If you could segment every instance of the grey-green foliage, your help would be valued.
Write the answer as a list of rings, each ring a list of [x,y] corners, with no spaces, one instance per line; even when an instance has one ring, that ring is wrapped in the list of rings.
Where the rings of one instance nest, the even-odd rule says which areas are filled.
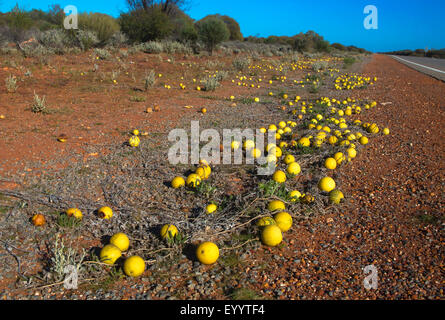
[[[83,30],[78,30],[75,35],[82,50],[85,51],[95,46],[100,42],[95,32]]]
[[[128,42],[128,37],[123,33],[119,31],[120,32],[115,32],[109,39],[107,43],[110,46],[119,48],[125,46]]]
[[[151,71],[147,71],[144,77],[143,81],[144,83],[144,88],[146,92],[149,88],[153,87],[156,81],[156,75],[154,70],[149,70]]]
[[[48,111],[46,105],[45,96],[42,97],[38,96],[34,91],[34,102],[31,108],[32,112],[37,113],[47,113]]]
[[[69,38],[66,33],[62,30],[58,29],[53,29],[49,30],[37,33],[36,37],[39,42],[44,46],[47,48],[51,48],[55,50],[55,52],[59,53],[63,53],[65,48],[69,45]]]
[[[208,18],[198,22],[197,21],[197,25],[199,38],[206,46],[211,55],[213,51],[218,44],[229,39],[230,35],[230,32],[227,26],[221,19],[217,18]]]
[[[74,249],[70,247],[66,247],[63,240],[59,240],[59,236],[57,233],[54,245],[51,249],[50,270],[54,276],[56,281],[64,280],[67,268],[72,265],[77,272],[81,269],[83,261],[85,258],[86,254],[84,250],[79,254]]]
[[[214,91],[220,84],[217,78],[215,77],[209,77],[211,78],[207,78],[200,81],[203,85],[203,90],[206,91]]]
[[[234,59],[232,64],[237,71],[242,71],[249,67],[249,66],[251,63],[251,59],[246,57],[238,57]]]
[[[143,43],[141,46],[143,51],[146,53],[152,54],[153,53],[161,53],[164,51],[164,47],[162,42],[154,41],[150,41],[146,43]]]
[[[16,92],[17,88],[18,88],[17,83],[17,79],[15,76],[11,75],[10,75],[5,79],[5,83],[7,90],[7,92],[12,93]]]

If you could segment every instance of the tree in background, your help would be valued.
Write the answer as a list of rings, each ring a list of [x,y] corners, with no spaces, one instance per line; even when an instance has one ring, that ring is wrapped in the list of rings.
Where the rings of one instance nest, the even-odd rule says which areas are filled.
[[[16,42],[22,42],[25,38],[26,31],[30,29],[33,25],[33,21],[27,12],[20,8],[17,4],[11,11],[6,18],[6,22],[9,28],[9,34],[10,40]]]
[[[159,7],[155,6],[148,10],[140,9],[135,10],[122,14],[119,18],[119,22],[121,29],[129,38],[132,42],[145,42],[153,40],[162,39],[170,35],[173,29],[173,26],[166,13],[164,13]]]
[[[239,41],[243,41],[243,36],[241,32],[240,27],[237,21],[234,19],[230,17],[225,15],[213,14],[214,15],[209,15],[200,20],[203,21],[206,19],[213,18],[217,18],[222,20],[226,25],[229,30],[230,33],[229,40],[234,41],[238,40]]]
[[[293,48],[295,50],[301,53],[308,50],[309,44],[307,40],[307,39],[303,33],[300,33],[294,37]]]
[[[78,15],[78,19],[79,29],[84,30],[95,32],[98,39],[102,44],[107,42],[114,34],[120,30],[119,24],[113,17],[106,14],[98,13],[82,13]]]
[[[130,12],[121,14],[119,21],[122,31],[134,42],[142,42],[152,40],[162,39],[169,37],[179,41],[186,42],[196,41],[197,37],[197,32],[194,26],[194,21],[181,9],[185,4],[187,0],[126,0]]]
[[[220,42],[227,41],[230,37],[230,32],[227,26],[221,19],[214,17],[209,18],[200,20],[196,24],[198,31],[199,38],[205,45],[211,56],[217,44],[222,43]]]
[[[126,0],[127,4],[131,11],[136,11],[141,10],[150,11],[154,7],[158,7],[161,11],[169,16],[175,13],[175,11],[185,5],[186,0]]]

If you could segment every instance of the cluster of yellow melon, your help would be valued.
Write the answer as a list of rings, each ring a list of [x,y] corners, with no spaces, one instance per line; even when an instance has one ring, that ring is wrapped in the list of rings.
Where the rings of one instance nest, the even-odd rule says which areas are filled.
[[[372,79],[369,77],[365,77],[354,74],[344,74],[339,76],[338,76],[335,81],[335,89],[340,90],[351,90],[357,88],[361,88],[365,86],[374,84],[377,80],[376,76]]]
[[[122,253],[127,251],[130,246],[130,241],[127,235],[121,232],[113,235],[110,239],[109,244],[106,245],[101,249],[99,257],[101,262],[108,265],[114,265],[118,259],[122,257]],[[143,274],[145,270],[145,263],[144,259],[136,255],[134,255],[126,258],[123,264],[123,270],[126,275],[133,277],[137,277]]]
[[[134,147],[138,147],[140,143],[139,132],[139,130],[135,129],[132,132],[132,136],[130,137],[128,142],[130,146]]]
[[[211,172],[211,168],[209,164],[205,159],[200,159],[199,164],[194,173],[189,174],[185,180],[182,176],[177,176],[171,181],[171,186],[176,189],[186,186],[190,188],[195,188],[199,186],[203,180],[209,179]]]
[[[261,228],[261,239],[262,243],[268,246],[276,246],[282,242],[283,238],[283,233],[289,230],[292,226],[293,221],[291,216],[286,210],[284,202],[280,200],[272,200],[268,205],[268,210],[273,213],[274,213],[273,217],[263,217],[257,220],[256,225]]]

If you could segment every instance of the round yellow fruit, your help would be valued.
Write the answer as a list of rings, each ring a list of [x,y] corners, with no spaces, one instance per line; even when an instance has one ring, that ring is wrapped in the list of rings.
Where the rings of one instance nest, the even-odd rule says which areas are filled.
[[[231,145],[232,150],[236,150],[240,148],[239,147],[240,145],[238,141],[233,141],[232,140]]]
[[[293,162],[295,162],[295,157],[293,155],[289,154],[285,156],[284,160],[285,164],[289,164]]]
[[[210,214],[216,211],[217,209],[217,205],[214,204],[210,204],[206,206],[206,213],[209,214]]]
[[[82,212],[79,209],[75,208],[68,208],[70,209],[66,210],[66,215],[72,217],[70,216],[74,216],[77,219],[82,220],[83,216]]]
[[[261,155],[261,151],[259,149],[255,148],[254,148],[252,149],[251,150],[251,156],[256,159],[260,157]]]
[[[145,270],[145,261],[139,256],[131,256],[125,260],[123,267],[123,269],[126,275],[133,277],[137,277],[143,274]]]
[[[138,136],[134,135],[135,136],[130,137],[129,142],[130,146],[134,147],[138,147],[140,143],[140,138]]]
[[[290,214],[286,212],[281,212],[274,215],[274,219],[276,223],[276,224],[280,229],[282,232],[286,232],[287,231],[291,228],[292,224],[292,218]]]
[[[334,158],[330,157],[326,159],[324,164],[327,169],[333,170],[335,169],[337,165],[337,161]]]
[[[272,149],[277,147],[276,144],[270,143],[268,145],[267,143],[266,150],[267,152],[271,152],[269,151],[272,150]]]
[[[353,148],[348,148],[347,150],[348,156],[352,159],[356,157],[357,153],[357,151]]]
[[[122,252],[125,252],[127,250],[128,250],[130,243],[129,238],[123,233],[117,233],[113,235],[110,240],[110,244],[112,244],[119,248]]]
[[[280,158],[282,156],[282,152],[281,148],[277,147],[275,147],[271,148],[268,152],[269,154],[273,154],[278,158]]]
[[[309,138],[305,137],[301,138],[298,141],[299,146],[304,147],[308,147],[310,146],[310,142]]]
[[[334,145],[338,142],[338,138],[335,136],[330,136],[328,140],[328,143],[332,145]]]
[[[161,228],[160,235],[162,239],[168,239],[172,240],[177,235],[178,231],[177,227],[171,224],[166,224]]]
[[[255,142],[252,140],[246,140],[243,145],[244,149],[247,150],[251,149],[255,147]]]
[[[284,183],[286,180],[286,175],[283,171],[279,170],[277,170],[273,175],[273,180],[279,183]]]
[[[132,132],[133,135],[138,136],[140,132],[139,131],[138,129],[134,129]]]
[[[268,210],[270,211],[274,211],[285,210],[285,205],[282,201],[278,200],[272,200],[268,205]]]
[[[382,132],[384,135],[389,135],[389,132],[390,134],[389,128],[384,128]]]
[[[261,233],[261,239],[262,243],[268,246],[275,246],[281,243],[281,242],[283,238],[281,229],[276,225],[269,225],[265,227],[264,228]]]
[[[338,152],[334,154],[334,159],[336,160],[337,164],[337,165],[341,164],[342,161],[346,159],[346,158],[342,152]]]
[[[321,191],[329,192],[334,189],[335,189],[336,184],[334,180],[330,177],[323,177],[319,182],[318,186]]]
[[[260,227],[264,227],[270,225],[276,224],[275,220],[271,217],[263,217],[259,219],[258,219],[256,223],[257,226]]]
[[[219,257],[219,249],[217,245],[211,242],[202,242],[198,247],[196,251],[196,255],[198,260],[202,263],[208,265],[215,263]]]
[[[116,262],[116,260],[120,258],[122,254],[120,249],[116,246],[112,244],[106,244],[102,249],[100,253],[100,261],[104,263],[112,265]]]
[[[187,178],[186,183],[188,187],[195,188],[200,185],[201,181],[202,180],[198,174],[194,173],[195,174],[190,174]]]
[[[292,175],[297,175],[301,172],[301,168],[299,164],[296,162],[291,162],[287,167],[287,172]]]
[[[202,181],[208,179],[211,173],[211,167],[207,164],[202,164],[196,169],[195,173],[198,174]]]
[[[181,187],[185,186],[185,181],[183,177],[178,176],[174,178],[171,183],[171,186],[176,189]]]
[[[338,204],[340,203],[343,198],[344,200],[344,196],[342,192],[336,189],[330,191],[329,196],[329,200],[331,203]]]
[[[113,216],[113,212],[111,208],[106,206],[101,208],[98,211],[98,216],[103,219],[109,219]]]
[[[360,144],[365,145],[369,142],[368,138],[364,136],[361,136],[359,140]]]
[[[293,202],[297,201],[302,195],[301,194],[298,190],[293,190],[288,193],[288,196],[291,200]]]

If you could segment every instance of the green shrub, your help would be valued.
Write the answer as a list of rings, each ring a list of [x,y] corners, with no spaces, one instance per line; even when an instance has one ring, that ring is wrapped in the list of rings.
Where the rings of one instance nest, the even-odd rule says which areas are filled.
[[[186,23],[187,24],[184,24],[180,30],[179,35],[179,40],[180,40],[184,42],[193,42],[197,41],[198,37],[198,33],[194,25]]]
[[[250,63],[251,65],[251,61],[249,58],[243,57],[239,57],[234,59],[232,65],[233,63],[234,68],[238,71],[242,71],[249,67]]]
[[[119,22],[121,29],[129,38],[132,42],[146,42],[152,40],[156,40],[165,38],[170,35],[173,29],[172,25],[167,15],[158,8],[157,7],[146,11],[142,9],[132,11],[128,13],[121,14],[119,18]]]
[[[34,102],[31,108],[32,112],[37,113],[48,113],[48,111],[46,105],[45,96],[41,97],[39,97],[34,91]]]
[[[78,15],[78,22],[80,30],[91,31],[95,33],[100,43],[105,43],[110,40],[113,35],[120,30],[119,23],[112,17],[108,15],[100,13],[82,13]]]
[[[50,48],[45,47],[40,44],[35,45],[37,46],[31,45],[26,45],[22,47],[24,56],[26,57],[30,57],[42,59],[41,62],[45,63],[46,60],[49,55],[54,54],[54,51]]]
[[[83,51],[85,51],[95,46],[100,42],[95,32],[90,31],[86,31],[79,29],[75,34],[75,38],[76,38],[79,45]]]
[[[222,16],[218,14],[214,14],[216,15],[208,15],[200,21],[204,21],[208,19],[215,18],[222,20],[226,25],[228,29],[230,34],[228,40],[235,41],[243,41],[244,39],[239,26],[238,22],[234,19],[228,16],[224,15]]]
[[[178,53],[187,54],[191,53],[191,48],[179,42],[175,41],[165,41],[163,42],[164,52],[170,54]]]
[[[18,6],[18,3],[6,17],[6,21],[8,26],[8,30],[9,34],[7,35],[10,40],[15,42],[18,41],[20,42],[26,39],[26,31],[32,28],[33,22],[29,14]]]
[[[164,50],[164,48],[163,43],[156,41],[149,41],[149,42],[142,44],[142,51],[149,54],[158,54],[163,52]]]
[[[217,72],[215,77],[218,82],[222,81],[228,77],[229,73],[226,71],[219,71]]]
[[[107,45],[109,45],[113,47],[120,48],[126,45],[128,41],[128,37],[123,33],[119,31],[119,32],[114,33],[110,38],[107,43]]]
[[[106,60],[110,58],[111,56],[110,52],[108,50],[104,49],[96,48],[94,51],[95,55],[100,59],[102,60]]]
[[[143,80],[144,84],[144,88],[146,92],[149,88],[150,88],[154,86],[156,82],[156,75],[154,70],[149,70],[151,71],[147,71]]]
[[[197,25],[199,38],[206,46],[211,55],[217,44],[218,44],[229,39],[230,35],[230,32],[225,23],[221,19],[215,18],[208,18],[197,22]]]
[[[317,61],[312,64],[312,69],[317,72],[323,70],[327,69],[328,67],[328,63],[325,61]]]
[[[356,62],[354,61],[356,61],[354,57],[345,57],[343,60],[345,68],[346,67],[348,67],[354,63]]]
[[[67,35],[63,30],[59,29],[51,29],[53,30],[49,30],[42,32],[38,33],[36,37],[39,42],[45,47],[54,49],[56,53],[62,53],[64,52],[64,48],[68,45],[69,41],[69,39]]]
[[[212,78],[208,78],[201,80],[201,82],[203,85],[203,90],[206,91],[214,91],[220,84],[217,78],[215,77],[210,77]]]
[[[5,79],[5,83],[7,90],[8,93],[12,93],[16,92],[17,88],[18,88],[17,83],[17,79],[15,76],[11,75],[10,75]]]

